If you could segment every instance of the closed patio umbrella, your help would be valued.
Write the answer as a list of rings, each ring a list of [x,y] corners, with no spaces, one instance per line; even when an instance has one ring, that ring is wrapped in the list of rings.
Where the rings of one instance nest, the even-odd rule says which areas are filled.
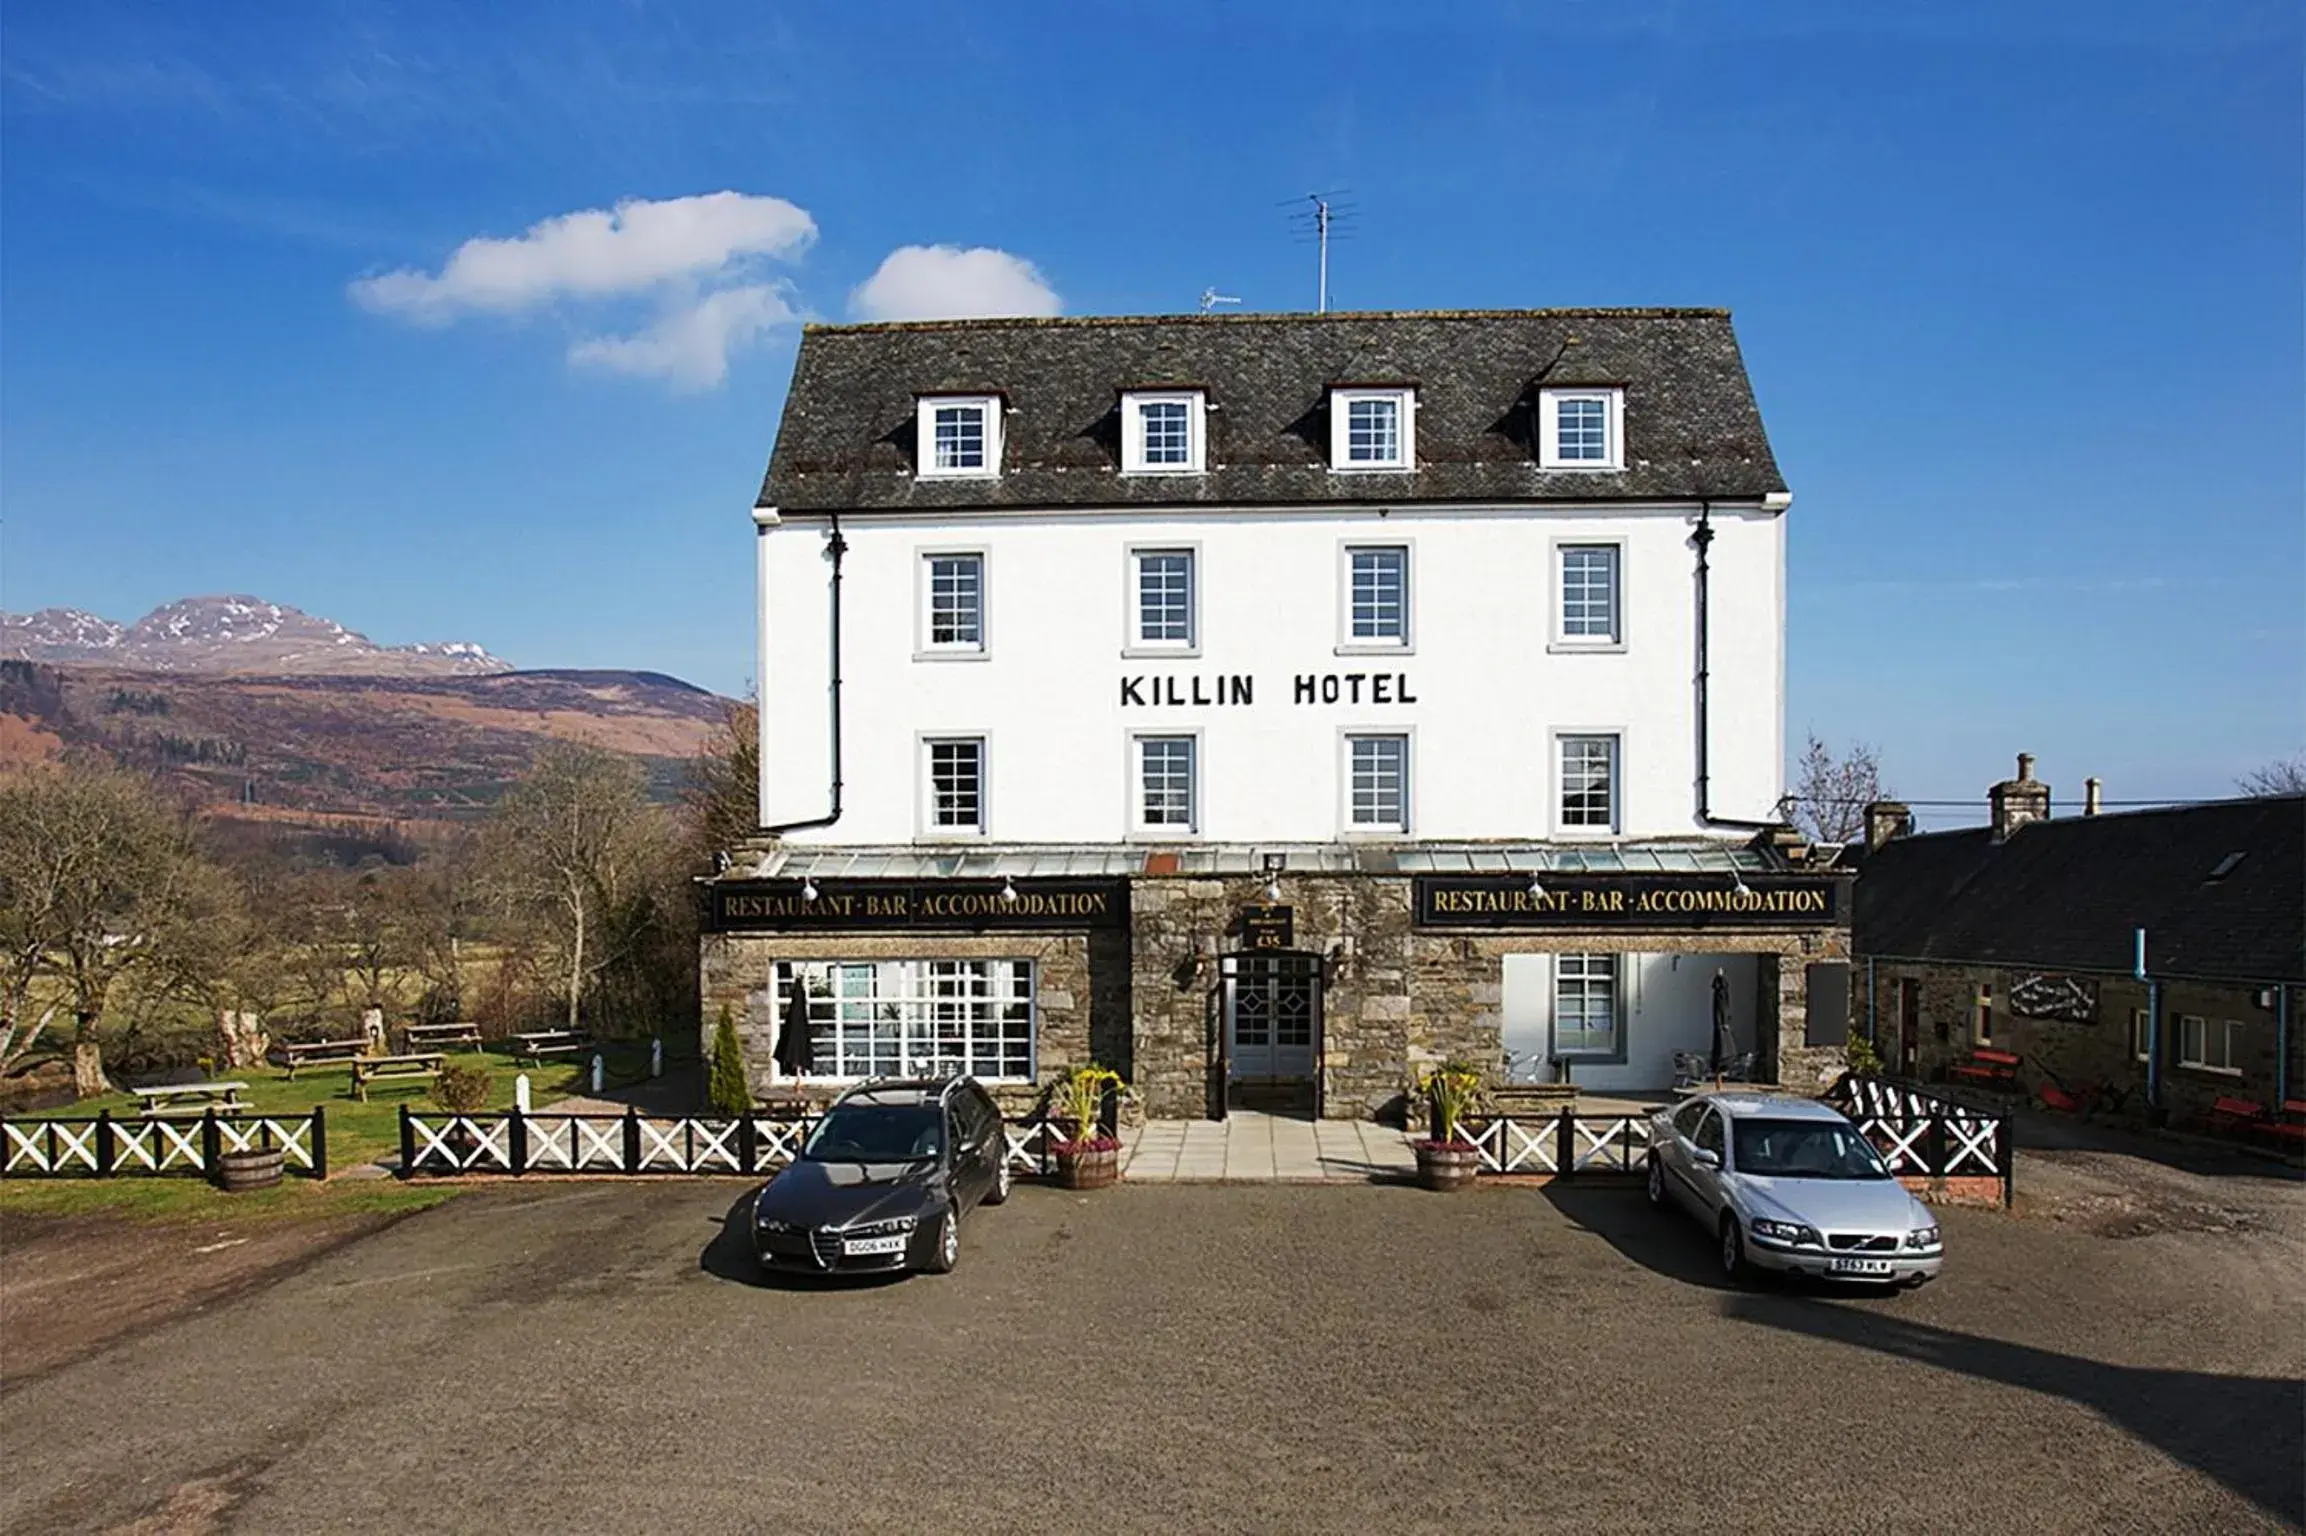
[[[789,986],[788,1003],[773,1056],[776,1065],[786,1074],[795,1078],[807,1077],[814,1069],[813,1041],[809,1018],[807,985],[796,969]]]
[[[1730,1016],[1729,988],[1724,971],[1718,966],[1711,981],[1712,1065],[1713,1076],[1718,1080],[1737,1054]]]

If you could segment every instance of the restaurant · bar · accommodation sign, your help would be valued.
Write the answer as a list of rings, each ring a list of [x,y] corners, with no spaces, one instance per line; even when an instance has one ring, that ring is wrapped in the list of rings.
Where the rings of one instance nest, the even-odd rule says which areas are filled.
[[[706,916],[708,931],[724,933],[817,930],[968,930],[1063,929],[1126,927],[1130,915],[1126,881],[1042,879],[1013,881],[957,880],[928,881],[825,880],[814,887],[797,880],[727,881],[710,886]]]
[[[1726,875],[1543,875],[1534,891],[1530,875],[1429,875],[1415,877],[1414,920],[1421,927],[1533,929],[1553,927],[1814,926],[1846,923],[1847,880],[1813,876],[1748,876],[1741,886]]]

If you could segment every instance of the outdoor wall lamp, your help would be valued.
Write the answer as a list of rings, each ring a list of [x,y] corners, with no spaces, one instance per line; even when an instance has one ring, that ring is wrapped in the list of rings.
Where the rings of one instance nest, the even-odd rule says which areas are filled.
[[[1280,899],[1279,875],[1286,867],[1286,853],[1269,852],[1262,855],[1262,866],[1267,878],[1264,892],[1268,903],[1278,903]]]
[[[818,899],[819,891],[812,879],[805,878],[801,893],[804,902],[813,902]]]
[[[999,896],[1003,902],[1013,904],[1020,898],[1012,878],[1004,877],[1004,882]]]
[[[1529,893],[1533,897],[1541,898],[1546,894],[1539,872],[1532,872],[1528,884]]]

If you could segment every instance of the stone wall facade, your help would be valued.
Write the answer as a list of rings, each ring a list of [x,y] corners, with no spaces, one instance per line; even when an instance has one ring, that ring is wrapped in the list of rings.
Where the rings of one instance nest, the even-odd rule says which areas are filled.
[[[2010,1011],[2010,988],[2027,970],[1947,962],[1881,961],[1859,963],[1863,978],[1854,994],[1864,1015],[1857,1028],[1871,1034],[1887,1068],[1897,1070],[1901,982],[1917,987],[1916,1076],[1935,1081],[1981,1046],[2021,1056],[2021,1084],[2029,1091],[2051,1081],[2072,1090],[2095,1086],[2126,1090],[2125,1112],[2146,1116],[2147,1064],[2132,1050],[2133,1015],[2149,1007],[2149,985],[2125,974],[2092,975],[2097,988],[2096,1020],[2086,1024],[2017,1016]],[[2221,1097],[2253,1099],[2270,1107],[2276,1102],[2278,1009],[2261,1006],[2262,985],[2171,980],[2159,983],[2164,1117],[2177,1128],[2206,1126],[2212,1104]],[[2243,1024],[2238,1073],[2215,1072],[2179,1065],[2178,1031],[2181,1014]],[[2306,990],[2292,987],[2287,1093],[2300,1096],[2306,1061],[2296,1027]],[[1978,1038],[1980,988],[1991,989],[1986,1040]]]
[[[1265,903],[1265,877],[1144,876],[1131,879],[1129,929],[939,934],[909,931],[707,934],[701,947],[702,1036],[707,1049],[724,1005],[734,1020],[756,1097],[793,1092],[770,1077],[777,1024],[773,979],[776,962],[936,958],[1031,959],[1036,965],[1036,1084],[995,1084],[996,1095],[1012,1113],[1032,1108],[1053,1076],[1092,1060],[1123,1073],[1145,1115],[1166,1118],[1203,1117],[1212,1107],[1212,1031],[1218,1028],[1223,957],[1243,949],[1241,914]],[[1757,1017],[1763,1021],[1760,1079],[1814,1094],[1841,1070],[1841,1048],[1806,1046],[1805,964],[1848,957],[1847,929],[1420,929],[1413,922],[1413,880],[1407,876],[1292,873],[1281,874],[1281,903],[1292,909],[1294,949],[1319,959],[1323,986],[1318,1053],[1320,1111],[1331,1118],[1398,1116],[1418,1077],[1442,1060],[1464,1060],[1501,1076],[1505,956],[1566,951],[1759,955]],[[829,1096],[836,1084],[813,1083],[815,1096]]]

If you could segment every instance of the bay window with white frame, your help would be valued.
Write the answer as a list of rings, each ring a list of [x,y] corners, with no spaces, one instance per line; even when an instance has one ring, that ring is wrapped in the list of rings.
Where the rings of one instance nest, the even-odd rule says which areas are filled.
[[[922,742],[924,778],[923,824],[926,834],[937,837],[976,836],[985,833],[986,744],[983,737],[931,737]]]
[[[1556,1060],[1622,1060],[1624,1055],[1619,990],[1619,957],[1613,953],[1568,953],[1555,956],[1551,1052]]]
[[[1407,387],[1339,388],[1331,390],[1331,466],[1333,470],[1409,470],[1415,467],[1415,392]]]
[[[1191,547],[1133,549],[1130,555],[1129,651],[1192,653],[1199,647],[1196,551]]]
[[[1411,643],[1410,553],[1406,544],[1346,545],[1344,553],[1344,624],[1340,644],[1341,651],[1407,651]]]
[[[1132,737],[1134,830],[1145,834],[1187,836],[1198,829],[1198,738],[1190,734],[1147,735]]]
[[[1557,738],[1559,770],[1556,827],[1565,834],[1604,835],[1618,831],[1622,820],[1618,738],[1616,734],[1564,734]]]
[[[985,652],[984,603],[984,554],[980,551],[931,551],[923,553],[921,567],[921,652],[927,656],[982,656]]]
[[[1623,468],[1623,389],[1612,387],[1550,388],[1540,392],[1538,434],[1540,467],[1550,469],[1618,470]]]
[[[1395,733],[1349,733],[1345,735],[1346,829],[1349,833],[1407,833],[1409,826],[1410,765],[1408,735]]]
[[[966,1072],[986,1081],[1031,1081],[1035,1075],[1034,965],[1027,959],[919,959],[777,962],[775,973],[775,1008],[782,1027],[795,986],[804,993],[817,1077],[857,1079],[875,1076],[939,1077]]]
[[[1002,453],[1002,410],[998,396],[923,396],[917,403],[918,460],[917,473],[920,478],[961,478],[998,476]]]
[[[1205,470],[1205,411],[1202,393],[1195,390],[1133,391],[1123,395],[1123,472],[1127,474],[1197,474]]]
[[[1615,648],[1622,643],[1620,577],[1623,548],[1616,542],[1564,543],[1556,546],[1558,603],[1555,640],[1560,649]]]

